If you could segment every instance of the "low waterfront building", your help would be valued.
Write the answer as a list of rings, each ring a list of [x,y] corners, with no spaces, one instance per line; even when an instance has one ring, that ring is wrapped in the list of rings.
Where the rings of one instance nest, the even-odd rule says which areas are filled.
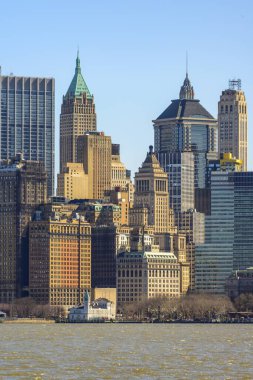
[[[226,287],[227,295],[232,299],[233,299],[237,297],[241,294],[249,293],[253,294],[253,267],[249,267],[249,268],[243,270],[239,270],[233,271],[231,275],[228,278],[226,282]]]
[[[99,288],[95,287],[97,288],[91,288],[91,300],[94,301],[100,299],[106,299],[110,301],[116,305],[116,288]]]
[[[70,308],[69,312],[68,317],[69,322],[83,322],[94,321],[115,320],[115,313],[116,309],[114,303],[105,298],[101,298],[97,299],[92,302],[90,300],[90,296],[88,291],[86,289],[84,296],[84,300],[83,305],[78,306]]]
[[[123,252],[118,255],[117,260],[117,308],[123,308],[129,304],[133,303],[137,303],[151,298],[164,296],[174,298],[180,296],[180,265],[176,257],[173,253],[165,252],[159,252],[157,248],[153,247],[151,251],[141,251]]]

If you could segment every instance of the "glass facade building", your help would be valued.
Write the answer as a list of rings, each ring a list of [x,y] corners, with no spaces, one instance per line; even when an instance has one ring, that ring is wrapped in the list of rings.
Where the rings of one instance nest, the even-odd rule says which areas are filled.
[[[54,163],[55,159],[54,154],[55,134],[55,86],[54,79],[7,76],[0,76],[0,160],[12,158],[18,153],[22,152],[25,160],[41,161],[44,163],[48,179],[48,196],[53,195],[54,191]]]
[[[194,208],[194,156],[192,152],[184,152],[165,153],[161,152],[157,154],[157,155],[162,167],[163,167],[168,174],[169,182],[169,206],[173,209],[175,214],[180,212],[184,212],[190,209]]]
[[[227,172],[217,171],[211,173],[211,216],[206,216],[205,227],[205,243],[196,247],[195,252],[195,287],[196,291],[208,293],[225,293],[225,282],[233,270],[245,269],[253,265],[253,172]]]
[[[179,158],[180,153],[183,155],[192,153],[194,169],[193,184],[189,186],[189,182],[192,178],[191,173],[192,169],[189,170],[189,175],[186,179],[186,183],[181,182],[176,186],[181,186],[181,193],[183,193],[183,188],[191,189],[193,193],[191,197],[193,203],[189,208],[194,207],[194,193],[195,189],[205,189],[207,183],[206,168],[208,160],[217,158],[218,146],[218,129],[217,122],[207,110],[200,104],[199,100],[194,99],[194,92],[187,75],[183,85],[180,91],[180,99],[173,100],[166,110],[154,121],[154,133],[155,151],[158,155],[160,163],[167,172],[170,173],[169,178],[174,184],[173,172],[175,169],[171,170],[171,161],[175,161],[173,154],[176,156],[177,164],[184,161],[184,157]],[[174,185],[170,184],[168,189],[172,191]],[[180,210],[173,210],[185,212],[185,207]],[[191,158],[187,165],[191,167]]]

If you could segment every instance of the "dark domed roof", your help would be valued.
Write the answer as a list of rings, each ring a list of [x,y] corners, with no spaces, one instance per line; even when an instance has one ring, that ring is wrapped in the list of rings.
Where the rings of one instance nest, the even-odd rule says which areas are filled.
[[[199,103],[199,100],[191,99],[178,99],[176,100],[172,100],[172,102],[168,107],[157,119],[157,120],[173,118],[201,118],[214,119],[212,115]]]

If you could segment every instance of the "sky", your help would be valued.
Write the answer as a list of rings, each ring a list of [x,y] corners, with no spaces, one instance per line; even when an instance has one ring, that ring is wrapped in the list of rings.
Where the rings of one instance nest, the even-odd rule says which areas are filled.
[[[112,142],[121,144],[121,158],[133,175],[145,158],[149,145],[153,145],[153,127],[152,120],[156,119],[178,95],[185,76],[186,66],[186,50],[188,54],[188,67],[189,77],[194,88],[195,96],[213,116],[217,118],[217,104],[222,91],[227,88],[229,79],[238,78],[242,79],[242,89],[245,93],[248,105],[248,115],[249,169],[253,170],[253,67],[253,2],[249,0],[205,0],[178,1],[162,0],[77,0],[73,1],[59,0],[15,0],[1,2],[0,38],[0,63],[3,75],[13,74],[19,76],[54,77],[56,85],[55,97],[56,101],[56,172],[59,164],[59,117],[62,97],[66,92],[74,74],[75,62],[78,46],[81,61],[82,73],[91,92],[94,96],[99,130],[112,137]]]

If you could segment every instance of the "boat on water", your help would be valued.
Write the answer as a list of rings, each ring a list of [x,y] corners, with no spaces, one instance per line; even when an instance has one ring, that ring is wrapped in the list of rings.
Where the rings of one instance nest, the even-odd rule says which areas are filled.
[[[1,311],[0,312],[0,323],[5,321],[6,317],[6,313],[5,313]]]

